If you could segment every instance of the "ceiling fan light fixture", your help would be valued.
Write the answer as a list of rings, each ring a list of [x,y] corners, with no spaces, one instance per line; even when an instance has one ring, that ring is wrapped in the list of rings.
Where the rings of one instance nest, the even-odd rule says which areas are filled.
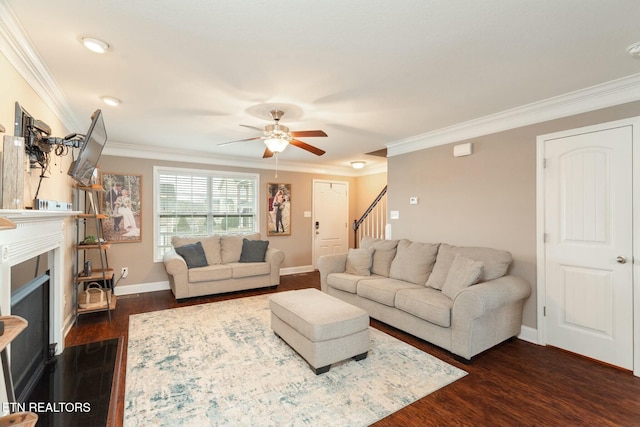
[[[109,44],[99,39],[94,38],[90,37],[82,37],[82,42],[85,47],[93,52],[98,53],[106,53],[110,48]]]
[[[352,161],[351,164],[354,169],[361,169],[365,166],[366,162],[364,161]]]
[[[265,144],[269,150],[275,154],[280,153],[286,148],[289,143],[286,139],[278,138],[268,138],[264,140]]]

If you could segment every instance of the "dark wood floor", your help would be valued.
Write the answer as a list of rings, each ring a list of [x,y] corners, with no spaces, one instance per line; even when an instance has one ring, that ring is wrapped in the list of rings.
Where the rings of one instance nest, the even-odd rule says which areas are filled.
[[[383,331],[468,372],[467,376],[376,423],[375,426],[640,426],[640,378],[634,377],[631,372],[618,369],[550,347],[539,346],[519,340],[504,343],[480,355],[469,365],[457,362],[450,353],[372,319],[372,326]],[[126,362],[126,350],[129,315],[183,306],[308,287],[319,287],[319,276],[317,272],[282,277],[280,286],[276,289],[267,289],[194,299],[177,303],[169,290],[119,298],[112,323],[108,323],[106,313],[86,315],[80,318],[79,325],[71,330],[66,339],[66,345],[70,346],[123,336],[123,360],[116,394],[117,398],[112,425],[122,426]]]

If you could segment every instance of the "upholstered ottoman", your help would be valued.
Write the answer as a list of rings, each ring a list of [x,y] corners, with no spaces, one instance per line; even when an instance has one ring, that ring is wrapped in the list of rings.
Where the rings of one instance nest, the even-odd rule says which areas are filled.
[[[307,361],[317,375],[329,371],[331,364],[350,358],[361,360],[367,357],[370,343],[369,326],[369,317],[366,311],[324,293],[315,288],[276,293],[270,297],[271,325],[272,330]]]

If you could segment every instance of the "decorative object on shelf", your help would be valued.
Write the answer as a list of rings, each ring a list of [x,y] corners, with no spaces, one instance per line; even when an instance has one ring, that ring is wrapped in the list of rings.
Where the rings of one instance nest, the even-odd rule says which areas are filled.
[[[101,174],[102,184],[105,190],[102,197],[101,210],[107,217],[102,222],[103,234],[107,241],[115,243],[132,242],[141,242],[142,215],[141,190],[141,175],[124,175],[106,172]]]
[[[84,276],[91,276],[92,272],[92,264],[91,260],[87,260],[84,264],[84,268],[83,270]]]
[[[269,183],[267,190],[267,236],[278,236],[291,235],[291,184],[275,183]]]
[[[5,135],[3,138],[3,151],[2,162],[0,166],[2,173],[1,179],[2,191],[0,198],[2,209],[24,209],[24,190],[25,174],[24,165],[25,153],[24,138]]]
[[[78,304],[80,308],[87,309],[105,308],[107,305],[107,299],[111,294],[111,289],[104,290],[100,284],[96,282],[92,282],[87,285],[85,290],[80,293]]]

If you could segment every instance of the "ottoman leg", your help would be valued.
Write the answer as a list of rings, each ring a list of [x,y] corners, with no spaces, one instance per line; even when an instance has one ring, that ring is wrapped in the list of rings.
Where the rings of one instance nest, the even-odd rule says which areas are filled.
[[[362,353],[353,357],[353,358],[355,361],[359,361],[367,358],[368,352],[363,352],[365,353]]]
[[[312,368],[317,376],[318,375],[328,372],[330,369],[331,365],[329,365],[319,368],[313,368],[312,366]]]

